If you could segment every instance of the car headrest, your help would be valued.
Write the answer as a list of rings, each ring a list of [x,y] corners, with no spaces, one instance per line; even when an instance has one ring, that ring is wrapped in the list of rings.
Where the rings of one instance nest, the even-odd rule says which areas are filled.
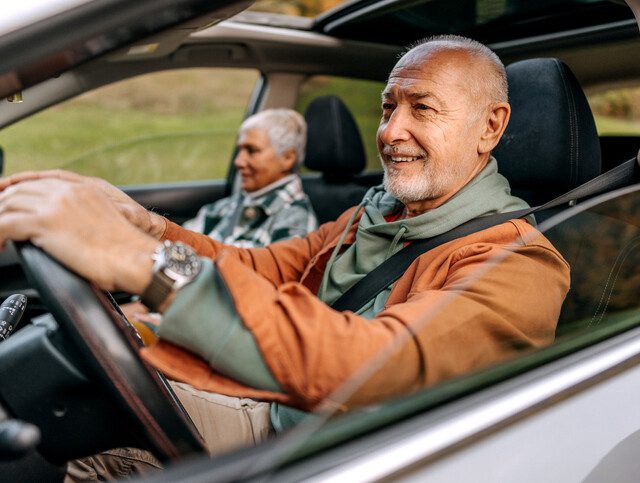
[[[601,155],[598,136],[593,116],[584,93],[570,69],[561,60],[550,58],[541,58],[516,62],[506,67],[509,86],[509,98],[512,109],[511,118],[503,137],[493,153],[498,162],[499,170],[510,182],[512,189],[536,192],[558,193],[568,191],[601,173]]]
[[[306,151],[304,165],[311,170],[321,171],[326,178],[335,179],[348,179],[364,169],[366,162],[364,148],[358,128],[349,110],[339,97],[331,95],[319,97],[313,100],[306,109],[304,116],[306,120],[308,132]]]

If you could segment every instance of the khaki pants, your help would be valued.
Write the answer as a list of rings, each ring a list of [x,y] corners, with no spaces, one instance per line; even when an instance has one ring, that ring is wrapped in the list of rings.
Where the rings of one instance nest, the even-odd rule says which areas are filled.
[[[170,381],[172,388],[190,416],[205,442],[208,451],[213,455],[221,454],[236,448],[257,444],[273,434],[269,413],[270,404],[249,399],[230,397],[198,390],[187,384]],[[126,478],[162,469],[161,464],[150,452],[134,448],[117,448],[100,454],[70,462],[68,466],[65,482],[90,481],[101,481]]]

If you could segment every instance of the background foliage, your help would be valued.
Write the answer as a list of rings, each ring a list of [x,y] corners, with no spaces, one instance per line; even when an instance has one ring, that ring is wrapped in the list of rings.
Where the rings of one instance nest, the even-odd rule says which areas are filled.
[[[292,15],[297,15],[310,17],[314,17],[321,13],[346,2],[343,0],[258,0],[249,10],[264,11]]]

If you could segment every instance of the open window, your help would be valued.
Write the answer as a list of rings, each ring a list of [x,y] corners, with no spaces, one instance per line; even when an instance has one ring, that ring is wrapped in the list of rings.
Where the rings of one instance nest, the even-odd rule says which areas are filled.
[[[124,185],[219,179],[225,179],[231,162],[237,130],[244,116],[259,73],[252,69],[228,69],[198,68],[157,72],[122,81],[97,89],[47,109],[0,131],[0,144],[5,150],[5,174],[32,169],[64,169],[103,178],[116,185]]]

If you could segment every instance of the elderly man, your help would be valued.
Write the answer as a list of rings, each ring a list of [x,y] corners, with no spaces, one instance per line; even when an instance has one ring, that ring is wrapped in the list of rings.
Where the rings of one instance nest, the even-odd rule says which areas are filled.
[[[318,224],[309,199],[303,191],[301,181],[296,172],[303,160],[306,140],[306,122],[300,114],[290,109],[269,109],[247,118],[240,127],[234,164],[240,176],[242,190],[232,196],[202,207],[195,218],[186,222],[183,226],[190,230],[206,234],[223,243],[244,247],[266,246],[272,242],[298,236],[303,236],[317,228]]]
[[[38,176],[30,173],[7,180],[1,187],[17,183],[0,195],[0,239],[30,240],[105,289],[119,289],[142,295],[146,303],[164,312],[159,344],[145,350],[145,357],[179,384],[179,397],[187,390],[199,395],[220,394],[272,402],[269,417],[256,422],[279,430],[295,422],[297,415],[290,407],[311,411],[357,373],[368,373],[347,400],[333,401],[343,408],[366,404],[409,392],[504,359],[525,348],[544,346],[552,341],[559,312],[569,284],[569,267],[555,248],[526,221],[519,218],[449,242],[422,254],[396,282],[355,311],[339,312],[328,306],[381,262],[414,241],[434,236],[475,218],[525,207],[526,203],[512,196],[490,153],[504,132],[510,115],[504,67],[495,54],[481,44],[464,38],[448,36],[429,39],[408,51],[394,66],[382,95],[382,116],[376,140],[385,174],[383,186],[370,189],[361,204],[302,239],[296,238],[259,249],[237,249],[188,231],[144,209],[106,183],[102,194],[93,188],[94,181],[57,174],[69,180],[27,180]],[[162,291],[154,287],[164,268],[152,258],[170,258],[183,260],[185,279]],[[207,421],[195,420],[208,442],[217,437],[203,428]],[[191,245],[202,258],[193,255],[176,241]],[[257,440],[255,428],[246,441]],[[523,287],[521,280],[538,281]]]

